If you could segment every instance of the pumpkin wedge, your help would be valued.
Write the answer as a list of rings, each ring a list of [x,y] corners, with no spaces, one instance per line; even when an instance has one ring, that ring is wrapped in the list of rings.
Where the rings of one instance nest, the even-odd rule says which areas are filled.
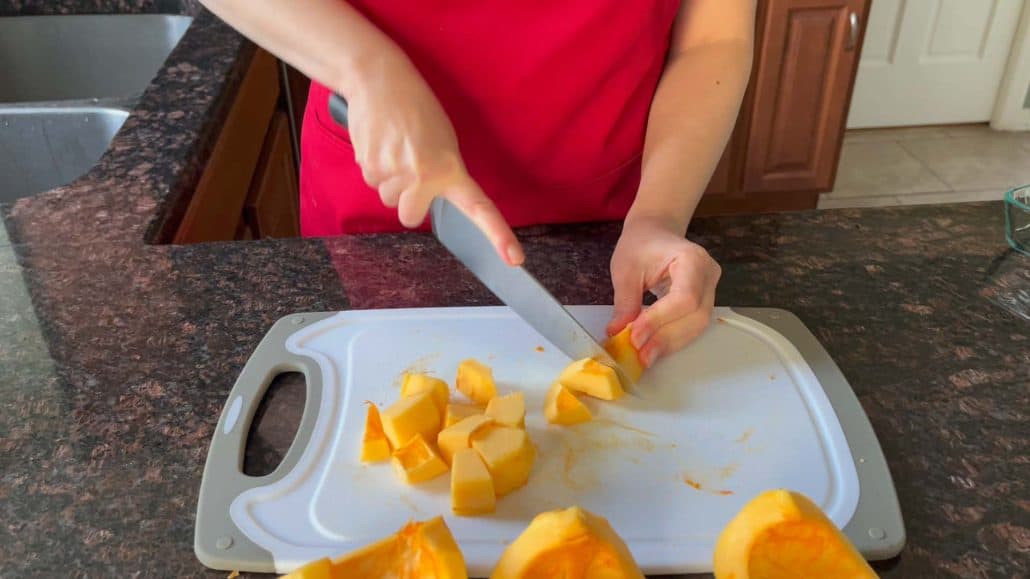
[[[443,519],[439,516],[424,522],[410,522],[397,533],[380,541],[334,559],[323,559],[312,562],[284,577],[288,579],[468,579],[467,571],[462,553]]]
[[[713,566],[716,579],[792,579],[801,577],[847,579],[875,579],[877,575],[845,536],[816,504],[802,494],[783,490],[769,490],[751,500],[724,528],[718,540],[714,554]]]
[[[360,456],[361,462],[376,462],[389,459],[393,450],[384,432],[378,408],[369,401],[367,411]]]
[[[631,326],[627,325],[622,331],[608,339],[603,345],[605,349],[619,365],[630,381],[635,383],[639,380],[645,369],[639,358],[638,350],[634,347],[631,341]],[[627,387],[631,385],[623,385]]]
[[[526,529],[503,553],[492,574],[490,579],[643,579],[644,577],[627,546],[612,528],[606,519],[575,506],[564,510],[550,511],[537,515]]]
[[[552,424],[569,425],[590,421],[592,417],[590,410],[569,390],[559,382],[554,382],[548,391],[545,397],[544,414],[546,419]]]

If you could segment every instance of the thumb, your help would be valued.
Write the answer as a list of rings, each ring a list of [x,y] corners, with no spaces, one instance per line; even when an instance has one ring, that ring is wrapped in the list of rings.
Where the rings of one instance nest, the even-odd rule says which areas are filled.
[[[614,309],[613,316],[607,327],[607,333],[612,336],[623,329],[638,316],[642,308],[643,281],[641,273],[634,268],[612,264],[612,278],[614,294]]]

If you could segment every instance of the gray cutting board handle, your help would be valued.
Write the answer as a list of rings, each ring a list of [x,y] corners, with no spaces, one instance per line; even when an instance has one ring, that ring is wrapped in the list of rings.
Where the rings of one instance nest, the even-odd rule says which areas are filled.
[[[224,570],[245,569],[266,572],[276,572],[271,554],[254,544],[234,524],[229,513],[229,505],[242,493],[254,487],[270,485],[287,475],[296,465],[311,437],[323,390],[321,371],[315,360],[291,353],[285,347],[286,340],[292,334],[310,324],[330,317],[333,313],[306,313],[287,316],[276,322],[259,344],[241,372],[229,395],[213,435],[204,471],[198,502],[194,547],[196,556],[207,567]],[[258,478],[243,474],[244,453],[252,420],[270,384],[278,374],[292,371],[304,373],[306,384],[304,411],[294,439],[278,467],[270,474]]]
[[[824,390],[839,421],[852,455],[858,476],[860,497],[854,514],[843,531],[861,553],[869,560],[882,560],[896,556],[904,546],[906,538],[900,507],[887,463],[873,428],[856,395],[844,375],[825,349],[799,318],[789,311],[770,308],[734,308],[734,312],[751,318],[777,331],[795,346],[812,370]]]

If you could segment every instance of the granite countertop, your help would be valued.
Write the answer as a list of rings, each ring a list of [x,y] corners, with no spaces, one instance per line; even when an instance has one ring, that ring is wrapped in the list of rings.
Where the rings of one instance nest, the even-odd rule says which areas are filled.
[[[124,2],[140,10],[183,10],[198,17],[97,168],[77,183],[1,208],[5,228],[0,235],[0,576],[226,576],[203,568],[192,552],[194,512],[207,446],[231,385],[264,332],[282,315],[340,309],[494,304],[494,298],[423,234],[169,246],[153,244],[192,188],[252,47],[190,2]],[[1030,260],[1006,250],[1001,203],[812,212],[697,220],[690,233],[724,265],[719,305],[783,307],[796,313],[819,338],[849,379],[872,422],[891,468],[908,532],[908,544],[899,558],[876,565],[883,577],[1024,577],[1030,575],[1030,456],[1027,408],[1030,388]],[[606,265],[619,231],[617,223],[523,229],[530,269],[565,303],[612,303]],[[36,10],[27,2],[0,3],[0,15]]]

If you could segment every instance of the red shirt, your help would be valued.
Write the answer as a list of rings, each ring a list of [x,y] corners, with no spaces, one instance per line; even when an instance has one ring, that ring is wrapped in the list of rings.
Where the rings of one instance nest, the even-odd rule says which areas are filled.
[[[513,227],[542,224],[623,219],[634,198],[639,181],[641,156],[649,108],[665,61],[671,28],[679,7],[679,0],[520,0],[420,0],[416,2],[357,0],[350,2],[403,49],[431,87],[453,123],[467,169]],[[346,130],[334,124],[327,111],[328,89],[312,83],[302,133],[301,172],[301,223],[304,236],[403,231],[395,210],[383,206],[376,191],[364,184]]]

